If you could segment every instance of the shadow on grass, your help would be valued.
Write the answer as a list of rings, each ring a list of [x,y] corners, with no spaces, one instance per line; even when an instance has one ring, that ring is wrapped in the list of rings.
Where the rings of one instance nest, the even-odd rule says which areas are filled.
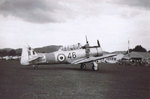
[[[81,70],[79,66],[75,67],[71,66],[73,67],[66,66],[68,67],[64,66],[66,67],[62,66],[56,66],[58,65],[54,66],[45,66],[47,67],[43,66],[44,67],[40,66],[36,69],[35,70],[32,66],[24,67],[20,68],[26,70],[40,71],[57,71],[55,72],[60,71],[73,71],[86,72],[90,72],[101,73],[105,73],[106,71],[105,70],[103,71],[104,70],[93,71],[91,67],[90,69],[89,67],[83,70]]]

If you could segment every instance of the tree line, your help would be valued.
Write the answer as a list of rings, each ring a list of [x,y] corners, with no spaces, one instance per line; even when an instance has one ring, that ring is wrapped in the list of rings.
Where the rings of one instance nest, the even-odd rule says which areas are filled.
[[[21,48],[17,49],[6,48],[4,49],[0,49],[0,55],[1,57],[6,56],[21,56],[22,49]],[[46,46],[39,48],[34,48],[35,51],[39,53],[47,53],[56,51],[62,46],[58,45],[59,46],[55,45],[49,45],[51,46]]]
[[[21,49],[16,49],[18,50],[12,49],[7,50],[9,49],[1,49],[0,52],[0,56],[21,56]]]

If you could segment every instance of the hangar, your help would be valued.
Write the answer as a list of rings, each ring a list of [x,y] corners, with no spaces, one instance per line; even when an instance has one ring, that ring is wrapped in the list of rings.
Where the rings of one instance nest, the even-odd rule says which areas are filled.
[[[148,52],[132,52],[130,53],[125,55],[122,60],[130,60],[131,63],[136,64],[142,64],[140,65],[145,64],[150,64],[150,53]]]

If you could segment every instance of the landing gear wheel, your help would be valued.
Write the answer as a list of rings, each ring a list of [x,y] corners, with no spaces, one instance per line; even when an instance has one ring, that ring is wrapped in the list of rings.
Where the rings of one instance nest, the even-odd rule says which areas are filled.
[[[83,70],[84,69],[86,69],[86,64],[81,64],[80,68]]]
[[[97,71],[99,68],[98,64],[95,62],[93,62],[92,70],[95,71]]]
[[[92,70],[95,71],[96,71],[100,68],[97,66],[92,66]]]

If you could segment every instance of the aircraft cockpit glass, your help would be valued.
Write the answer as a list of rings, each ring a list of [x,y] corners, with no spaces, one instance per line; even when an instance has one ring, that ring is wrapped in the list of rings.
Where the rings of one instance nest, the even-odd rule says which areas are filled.
[[[33,51],[33,55],[35,55],[35,51]]]
[[[77,44],[68,46],[64,46],[59,49],[59,50],[66,51],[74,50],[81,49],[81,44],[79,43]]]

